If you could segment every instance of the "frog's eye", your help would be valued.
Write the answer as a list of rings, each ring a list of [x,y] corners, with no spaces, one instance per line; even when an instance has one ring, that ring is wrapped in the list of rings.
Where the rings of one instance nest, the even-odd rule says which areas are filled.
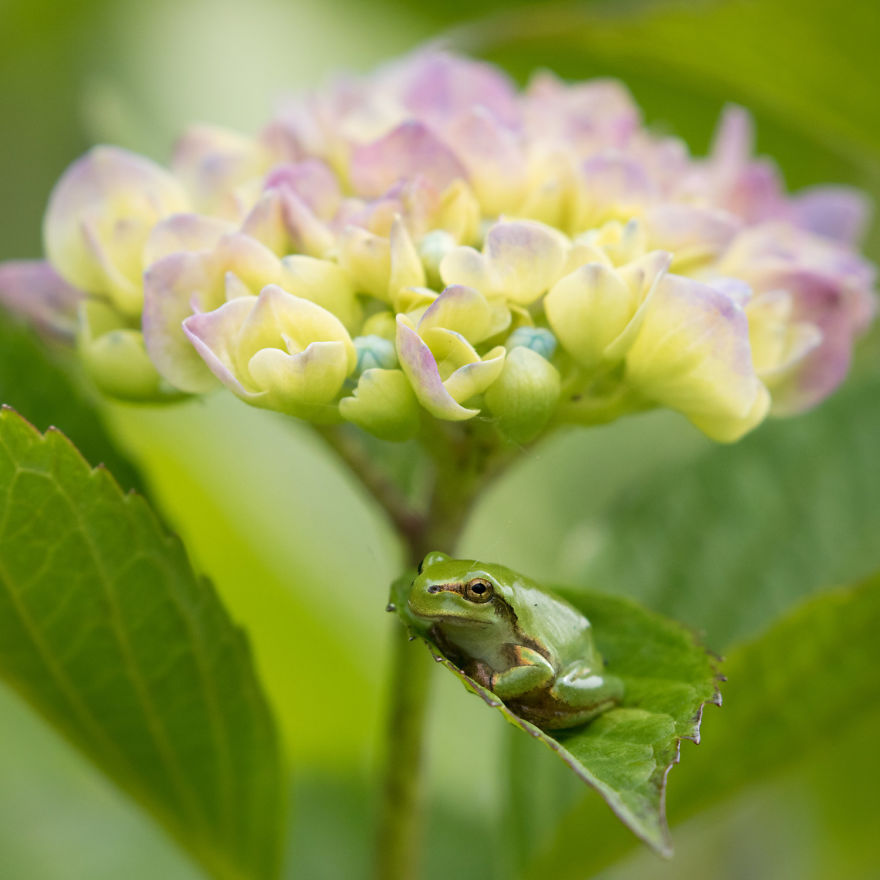
[[[493,594],[493,586],[491,582],[481,578],[476,578],[466,584],[464,594],[465,598],[474,603],[484,603],[490,600]]]

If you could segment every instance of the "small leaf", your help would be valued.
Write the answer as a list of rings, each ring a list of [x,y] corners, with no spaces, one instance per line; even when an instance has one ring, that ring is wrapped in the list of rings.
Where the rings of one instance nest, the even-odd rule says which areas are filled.
[[[124,495],[105,469],[91,470],[66,438],[55,430],[42,435],[6,406],[0,412],[0,675],[117,783],[140,801],[213,876],[227,880],[269,880],[277,876],[281,836],[283,776],[275,727],[253,668],[249,649],[241,632],[232,624],[210,585],[193,574],[180,542],[165,534],[145,502],[136,495]]]
[[[625,682],[624,702],[585,726],[547,733],[513,713],[493,693],[469,677],[429,644],[435,659],[453,672],[470,691],[498,710],[510,722],[555,752],[582,780],[597,790],[620,819],[639,837],[661,855],[671,856],[672,849],[664,812],[666,777],[671,766],[679,761],[680,741],[687,738],[698,744],[703,705],[708,702],[720,704],[714,662],[683,627],[628,600],[591,593],[565,593],[565,598],[581,610],[592,623],[595,640],[611,672]]]

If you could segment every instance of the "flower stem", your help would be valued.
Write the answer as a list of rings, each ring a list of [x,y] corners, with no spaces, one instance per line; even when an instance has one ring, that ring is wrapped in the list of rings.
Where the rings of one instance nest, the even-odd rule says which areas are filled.
[[[422,646],[411,646],[405,628],[396,624],[393,635],[393,652],[389,699],[390,703],[386,747],[385,771],[379,816],[376,867],[376,880],[411,880],[418,876],[422,837],[422,824],[424,729],[428,698],[429,656]]]
[[[399,487],[376,465],[357,438],[338,426],[319,429],[321,434],[392,521],[406,549],[409,564],[413,569],[430,549],[452,553],[476,500],[487,484],[505,468],[517,450],[500,447],[491,426],[476,424],[446,427],[431,425],[422,430],[421,445],[428,455],[433,472],[432,489],[423,510],[413,507]],[[414,880],[418,876],[421,843],[425,716],[428,702],[429,656],[421,645],[410,645],[406,628],[396,624],[393,633],[384,777],[378,820],[376,880]]]

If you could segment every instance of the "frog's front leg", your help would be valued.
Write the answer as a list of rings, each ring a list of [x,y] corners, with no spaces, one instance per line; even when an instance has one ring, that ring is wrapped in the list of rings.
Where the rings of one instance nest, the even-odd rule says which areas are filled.
[[[491,686],[492,691],[503,700],[519,697],[549,683],[555,674],[554,667],[541,653],[524,646],[514,646],[511,648],[515,661],[514,665],[503,671],[495,673],[492,677]]]
[[[624,690],[622,681],[617,677],[605,674],[603,670],[597,672],[593,667],[582,662],[575,662],[561,670],[550,692],[554,698],[575,708],[605,707],[620,702]]]

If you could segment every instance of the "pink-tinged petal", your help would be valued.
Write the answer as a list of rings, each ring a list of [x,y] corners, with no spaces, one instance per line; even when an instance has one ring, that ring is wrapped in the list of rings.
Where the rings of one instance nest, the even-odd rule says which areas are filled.
[[[459,246],[448,250],[440,261],[439,272],[442,280],[447,286],[462,285],[480,290],[493,291],[495,283],[491,276],[488,264],[483,254],[471,247]]]
[[[319,219],[326,222],[332,219],[340,207],[342,195],[337,177],[325,163],[316,159],[310,159],[302,162],[284,164],[275,167],[267,176],[264,182],[265,189],[280,188],[287,188],[297,195]]]
[[[627,380],[647,398],[683,413],[713,438],[726,441],[734,439],[755,424],[750,420],[762,410],[754,408],[762,388],[752,365],[748,321],[742,308],[735,302],[711,287],[681,276],[664,275],[646,310],[640,331],[627,356]]]
[[[644,220],[648,240],[651,247],[671,252],[673,256],[673,265],[679,272],[682,266],[714,259],[725,250],[742,225],[741,221],[727,211],[711,208],[667,203],[648,210]]]
[[[844,244],[855,244],[862,240],[870,220],[871,208],[869,200],[859,191],[853,188],[842,186],[816,186],[803,191],[794,196],[790,203],[791,219],[796,225],[809,231]]]
[[[399,181],[420,175],[442,191],[455,180],[466,178],[466,171],[452,150],[422,123],[410,120],[399,125],[386,135],[371,143],[356,148],[352,156],[350,172],[352,184],[357,193],[368,198],[382,195]]]
[[[281,272],[281,263],[274,254],[254,239],[242,234],[224,236],[213,251],[183,252],[172,254],[153,264],[144,274],[144,305],[143,328],[147,349],[162,376],[179,390],[196,393],[210,389],[213,384],[181,331],[182,321],[194,312],[208,312],[220,306],[226,299],[226,274],[232,272],[242,284],[255,291],[277,280]]]
[[[813,325],[821,334],[821,342],[809,352],[782,388],[773,388],[774,412],[788,414],[799,412],[814,406],[837,388],[849,371],[854,341],[871,320],[876,311],[876,298],[870,290],[856,285],[849,285],[841,280],[821,273],[795,269],[788,272],[775,274],[772,283],[773,289],[788,291],[792,298],[792,320]]]
[[[433,49],[418,52],[387,70],[385,74],[387,85],[399,93],[404,107],[415,117],[426,119],[441,125],[477,106],[484,108],[505,125],[515,125],[519,119],[515,87],[510,79],[495,66]]]
[[[502,125],[484,108],[478,107],[456,119],[443,132],[466,167],[471,184],[486,215],[499,215],[515,209],[523,199],[527,180],[527,166],[525,153],[516,134]]]
[[[320,257],[327,253],[334,245],[333,235],[326,223],[318,219],[310,207],[291,190],[286,188],[271,188],[263,193],[242,223],[242,232],[261,243],[279,256],[294,252]]]
[[[22,317],[42,332],[65,339],[72,340],[76,330],[76,317],[78,305],[84,294],[61,278],[52,266],[46,261],[23,261],[0,262],[0,306]]]
[[[419,321],[418,328],[420,333],[432,328],[440,327],[458,333],[474,344],[484,340],[492,328],[493,313],[486,298],[475,289],[461,285],[454,285],[446,288],[424,313]]]
[[[175,252],[209,250],[215,247],[223,236],[234,231],[234,226],[228,221],[197,214],[175,214],[159,222],[151,231],[144,248],[144,265],[148,267],[158,260]]]
[[[735,175],[745,163],[749,161],[754,151],[754,124],[750,113],[742,107],[730,104],[724,108],[710,148],[709,160],[716,170],[725,175]]]
[[[213,311],[190,316],[182,324],[184,334],[211,373],[238,396],[251,403],[257,403],[267,392],[245,387],[237,377],[241,374],[235,361],[234,347],[239,329],[253,308],[255,298],[247,297],[228,302]]]
[[[442,419],[454,421],[466,420],[478,414],[480,410],[463,408],[444,387],[434,356],[415,330],[408,324],[404,316],[397,316],[397,350],[401,366],[421,404],[433,415]]]
[[[214,383],[205,367],[205,363],[194,351],[181,330],[181,325],[193,312],[193,301],[212,289],[216,282],[202,254],[181,252],[168,256],[156,262],[145,272],[144,281],[145,298],[143,320],[143,329],[146,348],[159,373],[176,388],[193,393],[201,393],[211,389]]]
[[[524,221],[497,222],[487,233],[484,251],[497,285],[496,292],[503,293],[509,300],[521,305],[529,305],[544,293],[558,280],[565,268],[569,243],[567,238],[555,229],[534,221]]]
[[[261,143],[231,130],[205,125],[197,125],[189,129],[176,143],[170,165],[176,176],[184,182],[197,209],[205,213],[218,214],[228,219],[239,219],[241,205],[236,195],[237,189],[263,174],[269,161],[269,153]]]
[[[642,163],[617,151],[606,151],[585,161],[580,168],[579,204],[576,208],[575,226],[579,230],[586,229],[604,220],[617,219],[625,221],[642,213],[658,196],[656,185]]]
[[[524,112],[528,132],[533,139],[555,141],[569,144],[581,155],[606,147],[623,147],[640,126],[640,112],[625,87],[618,81],[601,79],[569,86],[551,73],[541,72],[532,79],[526,92]]]
[[[96,147],[71,165],[53,189],[44,222],[44,243],[48,258],[60,275],[72,285],[89,293],[108,296],[120,308],[133,315],[140,312],[140,275],[143,268],[143,246],[151,229],[162,217],[188,209],[187,199],[178,182],[166,171],[149,160],[118,148]]]
[[[784,216],[786,209],[783,181],[775,164],[768,160],[758,159],[745,166],[738,175],[730,181],[726,194],[722,199],[722,206],[747,222],[752,224]]]
[[[310,256],[323,257],[334,245],[333,235],[328,226],[317,217],[308,205],[293,192],[282,190],[281,195],[281,203],[285,225],[294,249]]]

